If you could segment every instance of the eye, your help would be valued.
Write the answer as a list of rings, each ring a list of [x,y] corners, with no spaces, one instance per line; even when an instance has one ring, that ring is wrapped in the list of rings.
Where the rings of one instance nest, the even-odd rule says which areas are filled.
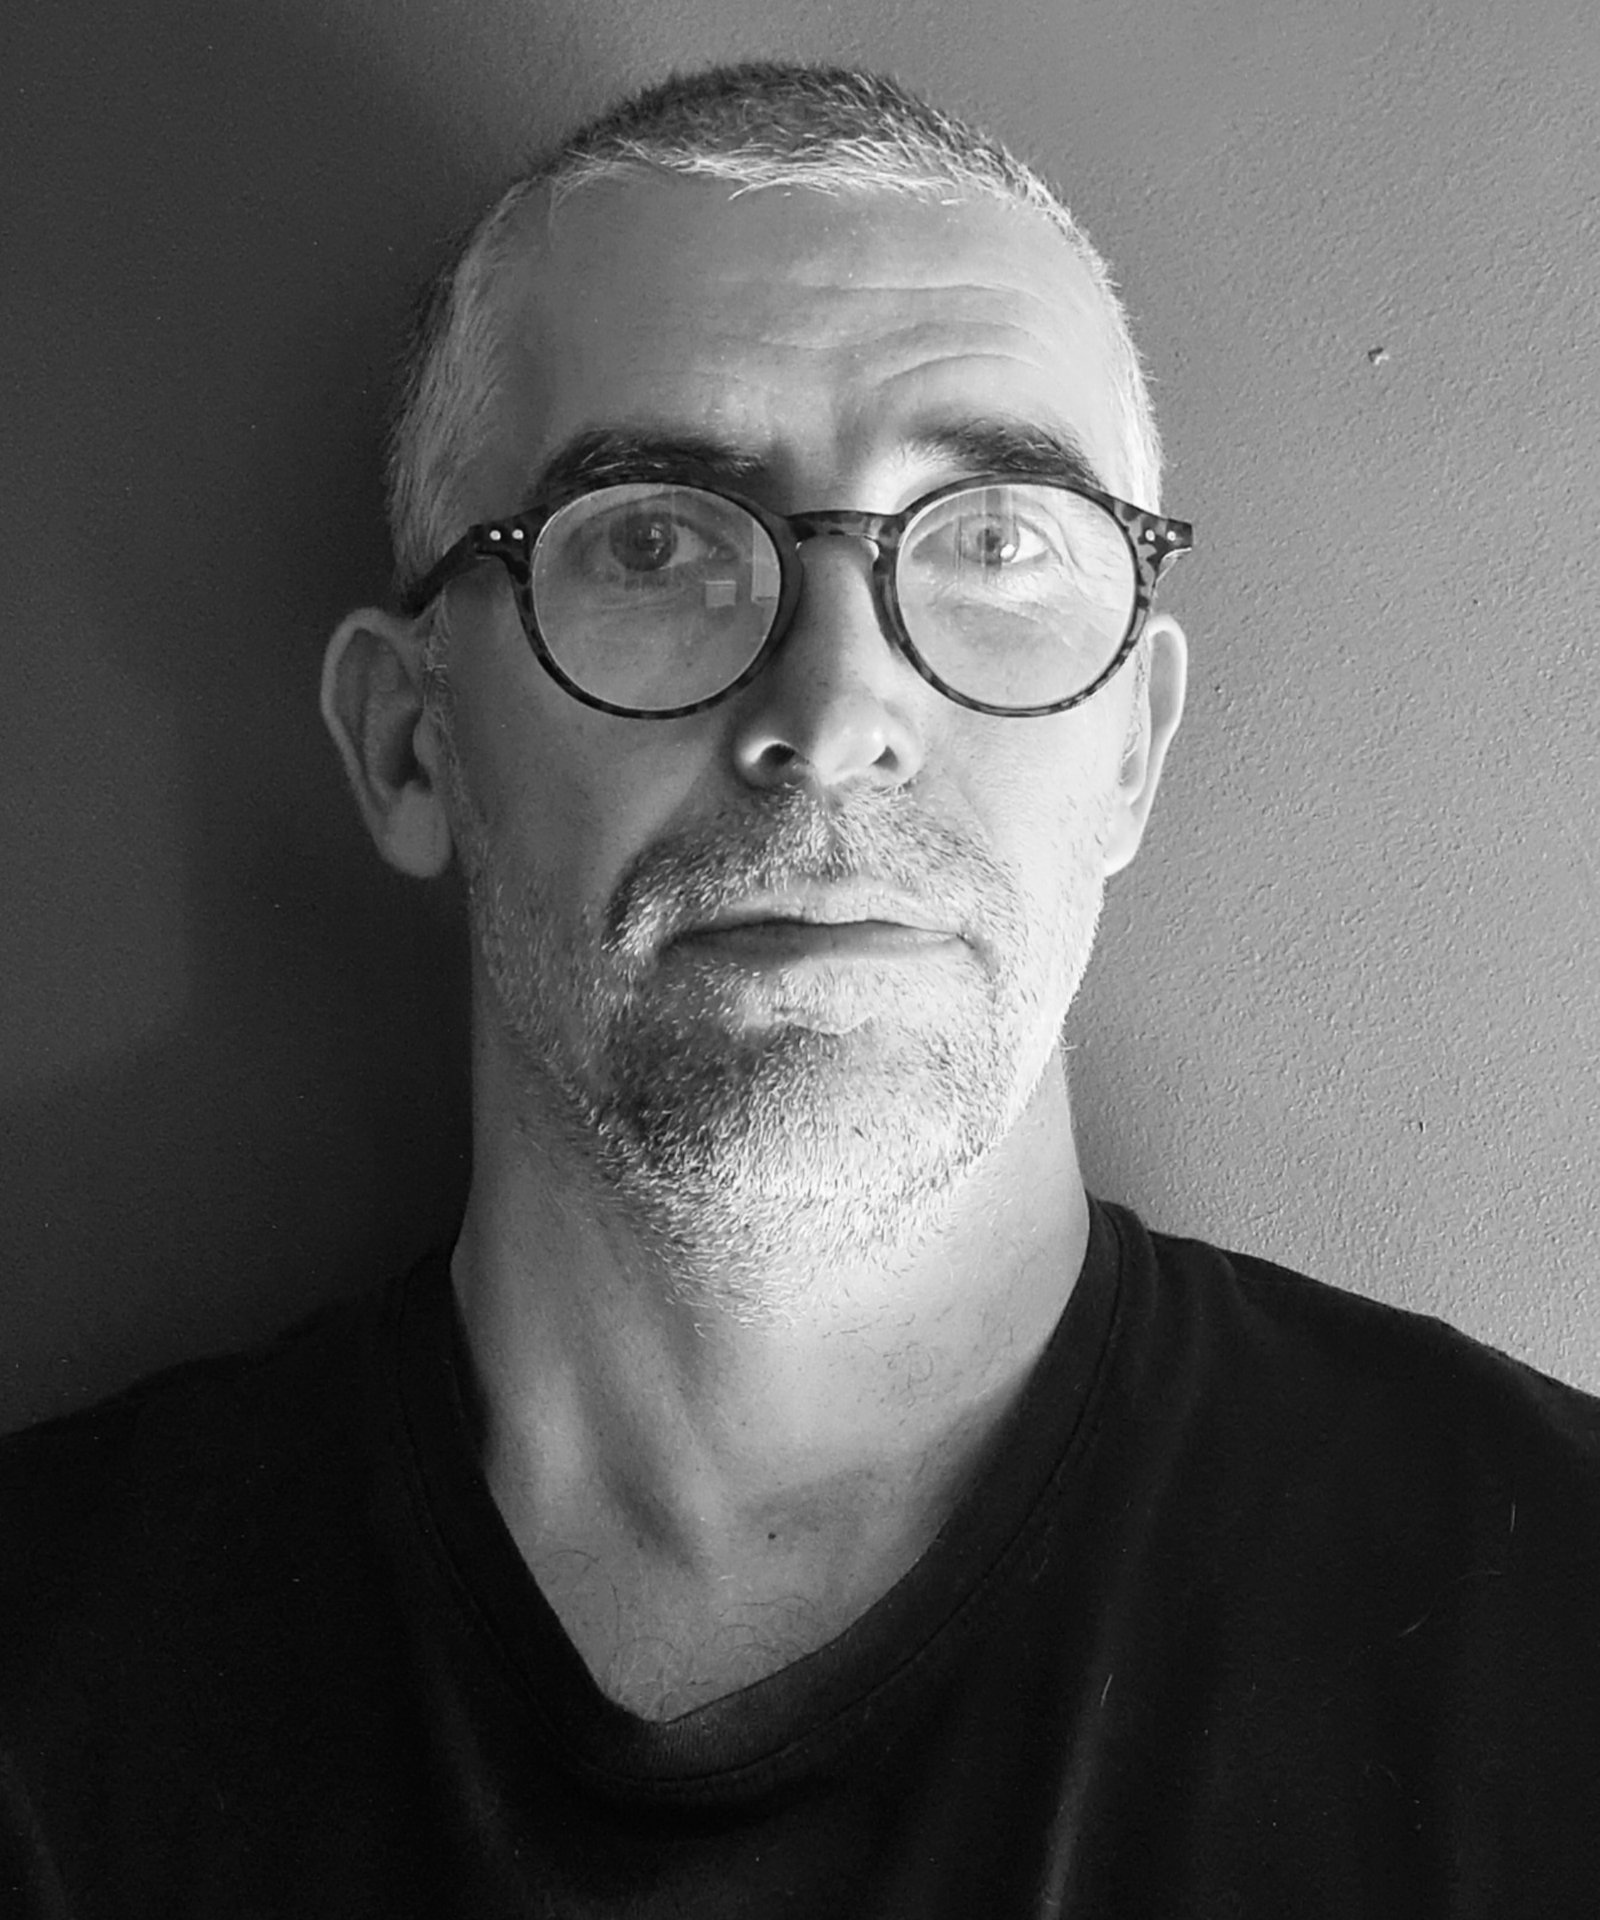
[[[998,571],[1042,557],[1049,549],[1038,533],[1013,514],[990,512],[963,515],[956,525],[952,542],[953,557],[958,565]]]
[[[997,583],[1002,577],[1060,563],[1063,556],[1063,540],[1042,511],[1023,512],[1023,504],[1007,491],[987,489],[941,502],[914,531],[905,556],[913,568],[929,576],[951,580],[976,575]]]
[[[582,570],[598,579],[641,581],[693,570],[714,559],[727,557],[724,544],[683,510],[655,504],[623,507],[604,516],[584,530],[580,556]]]

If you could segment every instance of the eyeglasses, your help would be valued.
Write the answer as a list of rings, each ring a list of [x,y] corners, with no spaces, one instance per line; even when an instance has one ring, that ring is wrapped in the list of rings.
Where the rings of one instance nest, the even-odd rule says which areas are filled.
[[[405,611],[420,614],[458,576],[488,559],[505,565],[529,642],[545,670],[575,699],[609,714],[674,719],[707,709],[755,679],[791,627],[805,584],[801,545],[824,536],[862,539],[875,549],[870,581],[880,629],[926,681],[963,708],[1023,718],[1064,711],[1094,694],[1130,656],[1142,631],[1162,568],[1193,545],[1193,527],[1081,486],[985,474],[940,487],[894,515],[842,510],[781,515],[719,486],[641,481],[564,492],[509,520],[475,525],[406,595]]]

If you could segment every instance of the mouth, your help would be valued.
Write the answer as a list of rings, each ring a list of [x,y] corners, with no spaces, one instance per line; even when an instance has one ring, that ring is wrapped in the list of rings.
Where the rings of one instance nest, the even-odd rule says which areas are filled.
[[[900,933],[949,939],[958,937],[959,929],[948,917],[914,899],[876,889],[846,887],[756,895],[731,904],[708,919],[682,929],[678,939],[697,939],[757,929],[780,929],[795,935],[804,931],[886,937]]]
[[[953,921],[913,898],[858,886],[756,895],[733,903],[700,923],[684,928],[669,944],[682,958],[729,965],[754,973],[853,964],[902,965],[952,957],[963,941]]]
[[[672,944],[681,951],[735,960],[754,965],[790,964],[810,960],[881,960],[911,959],[960,944],[954,934],[881,921],[821,922],[778,918],[746,921],[687,933]]]

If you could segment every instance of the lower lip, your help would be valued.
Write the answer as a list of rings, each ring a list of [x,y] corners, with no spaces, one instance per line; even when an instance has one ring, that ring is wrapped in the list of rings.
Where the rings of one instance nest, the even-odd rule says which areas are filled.
[[[674,944],[685,951],[716,955],[755,966],[780,965],[809,960],[840,961],[913,959],[959,945],[956,935],[881,922],[853,922],[831,925],[791,921],[762,921],[688,934]]]

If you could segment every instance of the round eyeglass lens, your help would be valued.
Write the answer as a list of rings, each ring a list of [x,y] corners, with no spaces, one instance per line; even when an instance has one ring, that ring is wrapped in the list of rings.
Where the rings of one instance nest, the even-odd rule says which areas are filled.
[[[733,682],[757,655],[772,627],[781,595],[780,557],[764,529],[736,504],[696,488],[628,483],[588,493],[562,507],[542,528],[532,558],[531,591],[539,632],[555,661],[578,686],[599,698],[643,711],[665,711],[710,698]]]
[[[1120,526],[1107,510],[1075,493],[1043,483],[975,487],[931,503],[905,530],[898,558],[896,584],[905,629],[926,663],[952,690],[998,706],[1044,706],[1082,691],[1108,669],[1122,645],[1135,613],[1137,576],[1133,554]]]

